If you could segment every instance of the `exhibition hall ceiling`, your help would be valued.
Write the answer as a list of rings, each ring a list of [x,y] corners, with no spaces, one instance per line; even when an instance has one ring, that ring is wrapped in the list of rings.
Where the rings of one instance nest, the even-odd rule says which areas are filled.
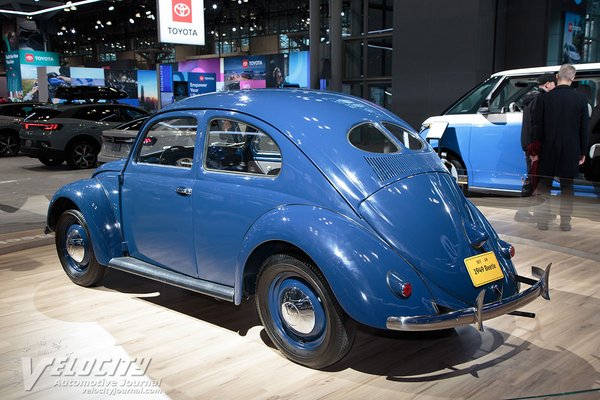
[[[157,27],[156,0],[96,0],[74,1],[26,0],[0,0],[0,24],[6,25],[10,22],[24,26],[24,20],[31,24],[36,23],[38,28],[46,37],[50,50],[65,54],[75,54],[104,42],[121,46],[118,50],[134,50],[158,45],[156,31]],[[292,32],[308,31],[309,0],[204,0],[205,34],[213,40],[221,41],[236,38]]]

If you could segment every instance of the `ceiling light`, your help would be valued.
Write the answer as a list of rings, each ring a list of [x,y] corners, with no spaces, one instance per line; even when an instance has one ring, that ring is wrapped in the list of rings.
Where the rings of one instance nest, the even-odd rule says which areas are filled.
[[[107,21],[106,24],[106,25],[110,25],[108,26],[112,25],[112,22],[111,21]]]
[[[141,16],[141,15],[139,12],[135,14],[136,19],[137,18],[140,18]]]
[[[114,9],[114,5],[113,7],[112,5],[108,7],[108,9],[109,11],[113,11]]]
[[[135,22],[133,18],[130,18],[129,21],[131,24],[135,24],[133,23]]]
[[[81,5],[85,4],[94,3],[102,0],[81,0],[83,1],[78,1],[74,3],[70,1],[63,5],[46,8],[39,10],[31,12],[10,10],[4,9],[0,9],[0,13],[5,14],[13,14],[25,16],[33,16],[49,12],[61,10],[61,9],[66,12],[70,11],[71,9],[75,10],[77,5]]]
[[[218,7],[217,4],[213,4],[212,7],[215,11]]]
[[[147,12],[146,10],[146,15],[150,15],[152,13],[149,9]]]

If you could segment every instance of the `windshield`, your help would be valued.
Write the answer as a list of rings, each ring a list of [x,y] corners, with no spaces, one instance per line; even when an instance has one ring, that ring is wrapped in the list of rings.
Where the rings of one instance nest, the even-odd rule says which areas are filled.
[[[501,78],[499,75],[488,79],[476,87],[448,109],[448,111],[444,114],[472,114],[477,112],[491,91],[496,85]]]

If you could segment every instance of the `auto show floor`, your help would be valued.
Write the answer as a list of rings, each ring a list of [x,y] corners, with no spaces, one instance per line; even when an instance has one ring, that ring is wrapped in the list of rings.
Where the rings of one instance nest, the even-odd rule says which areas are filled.
[[[600,395],[600,206],[598,199],[578,200],[570,232],[559,231],[557,219],[546,232],[538,231],[534,223],[516,223],[513,218],[520,199],[495,197],[472,197],[503,238],[515,245],[517,252],[514,260],[520,275],[531,276],[531,265],[543,267],[552,262],[550,301],[539,299],[523,309],[537,314],[535,319],[506,315],[486,322],[482,334],[473,326],[432,333],[383,332],[361,327],[348,357],[324,371],[311,370],[284,359],[267,339],[251,301],[238,306],[113,270],[108,272],[102,287],[85,288],[74,285],[63,272],[53,246],[47,245],[0,255],[0,398],[5,399],[320,399],[599,399]]]

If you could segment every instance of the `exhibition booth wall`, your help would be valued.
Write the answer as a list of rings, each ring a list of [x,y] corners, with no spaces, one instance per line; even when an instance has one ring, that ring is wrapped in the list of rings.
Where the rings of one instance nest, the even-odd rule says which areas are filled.
[[[240,90],[256,88],[274,88],[287,86],[298,87],[308,87],[309,75],[309,52],[297,52],[286,54],[200,59],[158,65],[156,70],[119,70],[104,68],[92,68],[59,66],[60,55],[52,53],[24,50],[9,52],[6,58],[8,96],[13,101],[36,101],[57,103],[62,101],[55,97],[56,88],[67,86],[108,86],[123,90],[127,93],[127,98],[118,101],[153,111],[185,97],[209,92],[229,90]]]

